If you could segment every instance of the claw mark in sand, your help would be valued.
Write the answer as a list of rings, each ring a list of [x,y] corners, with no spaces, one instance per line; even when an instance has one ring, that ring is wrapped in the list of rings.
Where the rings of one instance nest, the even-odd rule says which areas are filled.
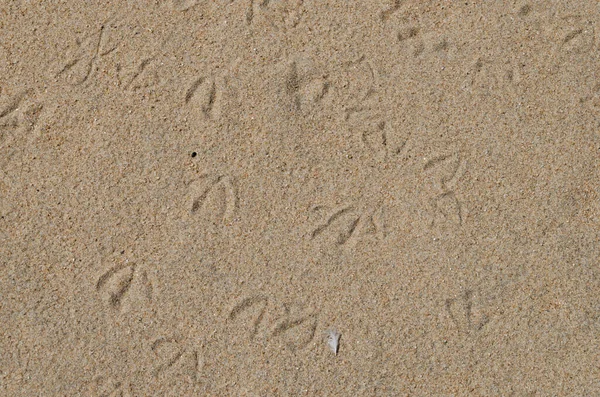
[[[113,22],[109,19],[95,32],[88,36],[83,38],[83,40],[77,39],[78,49],[78,54],[66,63],[55,75],[56,78],[65,76],[69,84],[76,86],[83,84],[92,76],[96,68],[100,58],[114,51],[120,43],[120,41],[113,45],[104,49],[105,39],[109,30],[109,25]]]
[[[193,214],[198,213],[202,207],[208,206],[209,198],[211,196],[217,199],[217,209],[210,212],[216,213],[215,219],[221,222],[226,222],[231,220],[237,207],[237,194],[235,186],[235,179],[225,175],[220,175],[216,176],[206,174],[191,184],[191,204],[190,209]]]
[[[311,234],[311,240],[314,239],[330,227],[334,222],[345,214],[352,212],[353,208],[351,207],[347,207],[339,210],[333,213],[328,219],[325,224],[317,227]],[[336,241],[340,245],[342,245],[349,240],[356,228],[360,219],[360,215],[352,220],[348,228],[344,231],[340,232]]]
[[[154,376],[156,377],[162,372],[173,366],[182,356],[185,350],[179,346],[179,343],[173,338],[165,338],[161,337],[152,343],[151,350],[157,357],[161,359],[161,363],[154,369]]]
[[[150,302],[152,299],[152,285],[145,270],[136,271],[136,265],[132,264],[125,263],[115,266],[110,269],[101,276],[99,278],[96,284],[96,290],[102,294],[111,308],[118,311],[122,310],[125,298],[133,293],[134,297]]]
[[[446,299],[445,303],[445,307],[450,317],[459,330],[463,332],[478,331],[482,329],[489,321],[488,317],[484,314],[480,315],[478,319],[474,319],[473,306],[473,291],[469,290],[462,294],[459,299],[454,298]]]
[[[391,7],[381,12],[380,17],[381,21],[385,22],[386,21],[395,13],[401,8],[403,1],[404,0],[393,0],[393,3]]]
[[[218,112],[216,108],[217,96],[218,96],[216,82],[214,78],[210,77],[200,77],[194,81],[186,92],[185,99],[185,104],[195,105],[199,107],[203,115],[208,119],[213,119],[218,117]]]
[[[258,314],[252,323],[251,339],[254,339],[258,332],[259,326],[263,319],[266,309],[268,301],[266,297],[260,296],[253,296],[255,297],[250,297],[243,300],[232,309],[229,315],[229,320],[232,321],[239,317],[242,313],[248,310],[252,307],[257,306],[259,310],[258,309]]]
[[[134,276],[135,266],[124,263],[125,264],[118,265],[112,268],[101,276],[96,283],[96,287],[97,291],[101,291],[106,284],[109,295],[109,305],[114,309],[120,309],[124,296],[131,287]]]

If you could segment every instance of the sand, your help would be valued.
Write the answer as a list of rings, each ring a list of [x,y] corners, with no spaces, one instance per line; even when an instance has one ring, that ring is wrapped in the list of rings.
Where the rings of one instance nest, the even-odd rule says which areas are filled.
[[[206,0],[50,2],[14,0],[0,6],[0,396],[272,396],[529,395],[600,396],[600,121],[600,9],[595,1],[426,1]]]

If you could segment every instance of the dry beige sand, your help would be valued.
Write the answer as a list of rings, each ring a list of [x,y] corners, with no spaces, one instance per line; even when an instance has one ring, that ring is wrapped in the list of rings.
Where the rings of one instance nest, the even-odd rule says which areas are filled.
[[[84,1],[59,2],[15,0],[0,3],[0,396],[600,396],[600,8],[596,1],[238,0]],[[329,346],[327,331],[340,332],[337,355]]]

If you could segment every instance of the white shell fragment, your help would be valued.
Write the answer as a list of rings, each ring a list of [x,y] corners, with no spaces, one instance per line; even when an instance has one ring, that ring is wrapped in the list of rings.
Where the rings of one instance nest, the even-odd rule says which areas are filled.
[[[331,350],[337,355],[339,347],[339,342],[341,335],[341,334],[334,329],[333,329],[326,331],[327,341],[327,343],[330,349]]]

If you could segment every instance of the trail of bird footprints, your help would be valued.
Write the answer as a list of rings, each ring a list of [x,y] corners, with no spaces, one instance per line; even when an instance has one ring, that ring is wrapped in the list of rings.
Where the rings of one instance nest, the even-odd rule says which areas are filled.
[[[312,116],[322,110],[330,97],[340,96],[342,118],[363,150],[380,165],[389,163],[401,157],[411,134],[399,131],[381,107],[384,102],[377,70],[365,55],[343,66],[348,88],[334,87],[335,79],[328,70],[321,70],[303,55],[284,58],[277,66],[279,86],[276,95],[291,117]],[[86,35],[77,39],[53,75],[55,79],[73,87],[88,86],[108,73],[99,73],[111,63],[104,61],[109,57],[114,56],[116,85],[129,92],[160,86],[158,54],[151,54],[130,60],[118,53],[127,37],[118,18],[111,18]],[[264,295],[253,295],[235,303],[225,318],[226,327],[238,338],[251,342],[283,345],[294,352],[312,344],[319,326],[319,312],[278,302]],[[384,241],[388,235],[387,214],[391,209],[383,203],[355,203],[339,206],[321,205],[310,207],[306,238],[309,244],[339,248],[354,248],[361,240]],[[468,167],[465,152],[451,151],[433,156],[422,165],[421,176],[431,182],[428,206],[430,213],[429,226],[448,225],[455,228],[465,225],[465,210],[459,187]],[[236,178],[228,173],[208,172],[187,184],[186,210],[190,218],[227,226],[241,212]],[[107,311],[118,315],[153,302],[153,283],[142,265],[125,262],[108,267],[96,280],[95,292]],[[185,110],[207,122],[218,122],[227,115],[227,73],[215,71],[204,71],[184,82],[180,104]],[[173,337],[159,337],[149,347],[155,362],[150,374],[157,379],[172,376],[184,376],[193,384],[199,382],[204,364],[202,351]],[[447,53],[452,43],[446,37],[427,34],[418,23],[394,23],[403,11],[403,0],[393,0],[378,15],[381,23],[394,29],[394,45],[416,59]],[[554,42],[557,62],[568,62],[569,58],[590,52],[596,41],[594,24],[578,14],[552,18],[548,35]],[[5,100],[0,108],[0,149],[13,146],[13,140],[34,129],[44,105],[31,100],[31,91],[24,91]],[[228,7],[244,9],[242,22],[249,28],[267,22],[276,27],[293,28],[301,22],[303,1],[229,0]],[[467,67],[467,85],[482,94],[495,79],[489,94],[498,85],[517,81],[511,61],[488,60],[477,57]],[[476,314],[473,308],[473,294],[468,291],[459,297],[447,299],[444,306],[453,324],[463,333],[481,330],[489,321],[486,316]],[[95,395],[132,395],[129,383],[100,376],[92,383]],[[199,0],[170,0],[171,8],[177,12],[192,13],[209,3]],[[525,4],[515,15],[525,21],[535,15],[535,8]],[[600,97],[597,85],[589,96],[582,98],[582,103]],[[3,154],[3,162],[11,156]]]
[[[240,339],[228,341],[228,344],[239,342],[270,344],[277,348],[285,347],[293,352],[308,348],[317,336],[320,325],[318,311],[291,303],[280,303],[265,295],[253,295],[237,301],[226,315],[225,327]],[[205,372],[206,361],[203,348],[181,338],[170,336],[160,336],[150,341],[147,346],[152,360],[150,367],[144,370],[134,369],[131,374],[116,378],[108,376],[97,376],[90,382],[90,391],[93,395],[120,396],[138,395],[139,382],[148,383],[150,378],[158,381],[183,382],[194,387],[209,381]],[[443,307],[450,324],[450,329],[455,329],[463,337],[470,337],[481,331],[491,320],[481,309],[477,292],[468,289],[457,296],[445,299]],[[339,333],[329,330],[326,344],[337,354]],[[103,281],[116,272],[112,270],[102,278]],[[128,273],[127,279],[131,279],[131,273]]]
[[[269,297],[261,295],[255,295],[243,299],[235,304],[225,317],[225,326],[228,331],[242,337],[240,342],[257,342],[261,340],[278,348],[283,347],[295,352],[308,347],[316,336],[319,322],[318,312],[293,303],[279,303]],[[89,388],[92,395],[138,395],[137,387],[154,380],[159,382],[170,381],[184,382],[194,388],[206,381],[204,347],[200,347],[183,338],[171,336],[161,336],[149,341],[147,347],[152,363],[148,369],[132,369],[131,373],[116,378],[108,376],[97,376],[91,382]],[[122,280],[116,282],[111,295],[113,302],[118,301],[133,278],[134,269],[127,265],[122,265],[112,269],[101,277],[98,284],[102,286],[115,276]],[[117,276],[122,270],[125,274]]]

